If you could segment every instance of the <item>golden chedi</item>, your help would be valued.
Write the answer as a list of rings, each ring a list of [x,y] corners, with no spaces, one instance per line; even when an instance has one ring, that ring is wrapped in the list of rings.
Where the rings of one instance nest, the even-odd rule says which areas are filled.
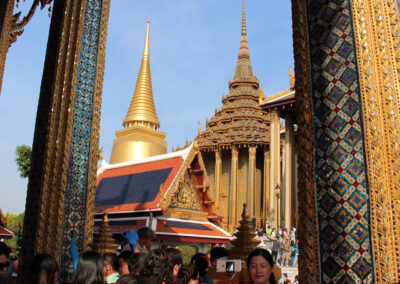
[[[143,56],[139,72],[133,97],[125,118],[123,121],[123,129],[116,132],[116,138],[114,141],[110,161],[111,165],[112,164],[130,161],[152,156],[163,154],[167,153],[167,143],[165,140],[166,134],[157,130],[160,128],[160,123],[157,117],[153,96],[150,68],[149,51],[149,21],[147,21],[147,26]]]
[[[115,253],[118,247],[119,246],[115,244],[115,240],[112,238],[112,234],[109,226],[108,219],[108,214],[104,213],[102,224],[99,234],[97,238],[95,238],[94,243],[95,244],[91,245],[92,249],[98,252],[98,253],[103,254],[111,252],[111,253]]]

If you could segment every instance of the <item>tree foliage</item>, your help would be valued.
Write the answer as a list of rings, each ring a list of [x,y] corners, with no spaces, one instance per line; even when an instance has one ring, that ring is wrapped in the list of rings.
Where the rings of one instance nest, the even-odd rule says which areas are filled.
[[[18,251],[20,244],[20,240],[22,236],[22,232],[24,217],[24,213],[20,213],[22,214],[5,214],[5,216],[7,220],[7,228],[11,230],[15,233],[14,237],[5,241],[6,244],[12,247]],[[20,231],[18,235],[18,226]]]
[[[15,155],[16,153],[16,158],[15,160],[17,164],[19,173],[21,178],[25,178],[29,176],[30,169],[31,163],[32,148],[30,146],[26,145],[20,145],[16,147]]]

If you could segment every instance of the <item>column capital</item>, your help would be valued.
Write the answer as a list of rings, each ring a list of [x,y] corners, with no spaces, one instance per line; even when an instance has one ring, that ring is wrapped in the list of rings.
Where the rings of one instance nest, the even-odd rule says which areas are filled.
[[[257,147],[256,146],[252,146],[250,147],[249,148],[249,154],[253,156],[256,154]]]

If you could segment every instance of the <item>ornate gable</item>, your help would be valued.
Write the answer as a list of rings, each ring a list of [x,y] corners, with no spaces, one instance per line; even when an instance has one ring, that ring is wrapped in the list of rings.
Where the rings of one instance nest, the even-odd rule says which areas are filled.
[[[220,217],[215,215],[214,200],[214,195],[211,191],[208,183],[208,179],[203,161],[198,149],[197,141],[195,141],[189,154],[181,167],[172,184],[166,192],[162,192],[162,187],[160,194],[161,197],[159,205],[161,209],[165,210],[164,215],[172,217],[185,219],[200,220],[204,221],[208,220],[218,224]]]

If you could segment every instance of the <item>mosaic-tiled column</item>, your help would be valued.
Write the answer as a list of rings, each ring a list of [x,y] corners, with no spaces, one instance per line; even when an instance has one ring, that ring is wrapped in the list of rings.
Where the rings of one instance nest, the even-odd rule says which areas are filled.
[[[280,175],[281,177],[280,164],[280,128],[279,113],[276,109],[271,112],[271,131],[270,154],[270,185],[269,183],[270,191],[269,189],[270,197],[270,213],[271,227],[277,229],[277,222],[278,216],[277,207],[276,187],[277,185],[281,186]]]
[[[71,235],[75,237],[79,253],[88,248],[92,238],[94,207],[95,184],[98,153],[100,113],[109,4],[109,0],[89,0],[71,1],[55,0],[54,4],[47,49],[37,114],[33,146],[32,165],[29,179],[24,226],[22,257],[24,263],[23,270],[26,271],[26,264],[34,254],[44,252],[53,254],[61,265],[61,276],[71,259],[70,252]]]
[[[374,1],[348,0],[332,1],[310,0],[305,1],[293,0],[293,16],[296,75],[296,99],[298,130],[299,192],[299,223],[300,253],[303,263],[299,263],[301,282],[314,283],[397,283],[399,279],[399,201],[399,173],[400,165],[398,143],[400,138],[398,130],[400,96],[398,71],[400,64],[398,14],[396,1]]]

